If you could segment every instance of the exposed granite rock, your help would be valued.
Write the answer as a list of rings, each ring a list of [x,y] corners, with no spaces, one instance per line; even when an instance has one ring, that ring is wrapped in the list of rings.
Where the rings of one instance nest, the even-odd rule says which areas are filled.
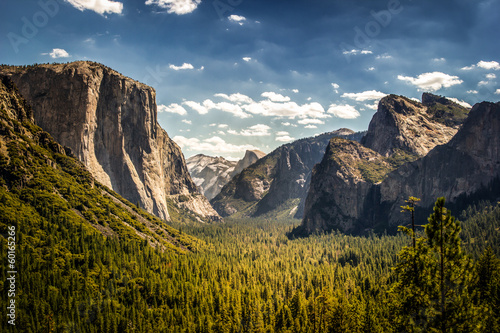
[[[0,68],[0,72],[9,75],[32,106],[36,123],[63,145],[71,148],[74,155],[84,163],[98,181],[109,187],[130,201],[139,204],[148,211],[164,219],[168,219],[167,198],[178,194],[191,195],[192,200],[196,201],[193,207],[204,207],[196,212],[204,216],[211,215],[218,216],[203,196],[197,195],[198,191],[188,172],[183,155],[179,147],[158,124],[154,89],[124,76],[105,66],[96,63],[79,61],[67,64],[38,65],[25,67],[5,66]]]
[[[447,143],[457,131],[462,121],[451,116],[459,113],[466,116],[469,110],[447,99],[427,93],[423,95],[424,104],[414,101],[402,96],[390,95],[383,98],[380,102],[377,110],[370,123],[367,134],[361,141],[363,145],[385,156],[391,156],[397,149],[419,156],[424,156],[437,145],[441,145]],[[450,112],[445,114],[437,110],[447,110]],[[454,121],[442,121],[443,117]]]
[[[363,146],[358,142],[337,138],[331,138],[322,161],[314,167],[310,189],[305,204],[305,212],[302,224],[293,233],[297,235],[306,235],[316,232],[338,230],[345,232],[353,231],[362,217],[366,215],[365,208],[369,200],[373,199],[371,195],[374,180],[366,175],[365,170],[368,167],[379,169],[386,173],[391,170],[391,166],[383,156],[374,151]]]
[[[266,155],[265,153],[259,150],[247,150],[243,159],[239,160],[236,165],[232,173],[232,176],[239,174],[244,169],[255,163],[257,161],[262,158]]]
[[[387,215],[382,217],[387,219],[389,225],[397,225],[405,217],[399,211],[399,207],[404,200],[410,196],[421,197],[420,208],[430,208],[438,197],[444,196],[449,204],[462,210],[468,204],[468,200],[482,192],[481,199],[491,200],[500,194],[500,186],[491,187],[494,182],[500,184],[500,104],[484,102],[475,105],[458,133],[445,145],[436,147],[427,156],[414,162],[406,164],[389,174],[380,186],[381,206],[387,207]]]
[[[187,166],[193,180],[200,190],[201,193],[204,194],[207,199],[211,200],[219,193],[223,186],[229,182],[232,177],[232,174],[236,166],[237,162],[227,160],[222,157],[213,157],[200,154],[187,158]]]
[[[223,216],[227,216],[239,213],[243,215],[256,217],[265,214],[277,215],[283,211],[287,211],[288,216],[302,217],[304,203],[309,186],[312,169],[316,163],[320,162],[330,139],[334,136],[347,137],[360,140],[364,133],[357,133],[347,129],[340,130],[323,134],[315,137],[307,138],[283,145],[245,169],[233,178],[211,202],[217,212]],[[294,207],[288,207],[287,203],[292,205]]]
[[[328,232],[334,230],[345,232],[362,233],[368,229],[396,231],[398,225],[408,218],[400,212],[400,207],[409,196],[421,197],[420,210],[431,208],[437,197],[444,196],[447,200],[449,208],[463,209],[475,199],[498,200],[500,196],[500,111],[500,103],[495,104],[484,102],[474,106],[466,120],[453,138],[446,144],[434,147],[427,155],[413,162],[406,163],[391,172],[395,167],[393,156],[385,157],[351,142],[342,142],[337,139],[332,140],[323,160],[315,169],[306,204],[305,215],[301,225],[293,231],[291,235],[308,235],[315,232]],[[386,140],[393,148],[395,140]],[[428,212],[420,215],[424,222]],[[382,153],[391,151],[380,146]]]

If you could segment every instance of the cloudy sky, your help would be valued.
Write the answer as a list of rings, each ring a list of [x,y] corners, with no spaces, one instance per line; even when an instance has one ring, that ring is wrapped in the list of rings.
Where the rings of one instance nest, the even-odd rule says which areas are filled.
[[[4,0],[0,13],[0,63],[19,65],[23,64],[88,60],[100,62],[130,77],[156,88],[160,124],[182,148],[186,157],[201,153],[235,159],[243,156],[245,150],[257,148],[267,153],[283,143],[344,127],[359,130],[366,130],[380,98],[392,93],[420,99],[422,92],[427,91],[453,98],[471,105],[482,100],[500,101],[500,0],[446,0],[442,1],[378,0],[147,0]]]

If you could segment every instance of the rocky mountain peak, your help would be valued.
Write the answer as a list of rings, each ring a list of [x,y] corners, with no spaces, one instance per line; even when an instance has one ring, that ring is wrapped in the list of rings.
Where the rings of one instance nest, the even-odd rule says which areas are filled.
[[[435,146],[447,143],[456,133],[463,118],[458,119],[453,117],[455,109],[459,110],[466,116],[466,110],[455,103],[449,113],[440,111],[444,109],[448,109],[447,105],[441,104],[434,97],[435,104],[431,107],[402,96],[388,95],[381,100],[377,110],[370,123],[367,133],[360,142],[365,146],[387,157],[401,151],[416,156],[424,156]],[[427,102],[432,98],[427,96]]]
[[[239,161],[238,162],[232,174],[233,176],[239,174],[244,169],[255,163],[257,161],[266,155],[265,153],[259,150],[246,150],[244,157]]]

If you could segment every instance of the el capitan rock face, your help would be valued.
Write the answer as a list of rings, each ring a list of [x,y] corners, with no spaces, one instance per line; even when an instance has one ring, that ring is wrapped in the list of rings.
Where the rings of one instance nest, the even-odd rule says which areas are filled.
[[[70,148],[75,156],[83,162],[97,180],[148,211],[164,219],[168,219],[167,198],[175,198],[181,195],[189,195],[196,213],[208,217],[218,218],[218,214],[213,210],[206,199],[198,193],[196,186],[189,175],[181,149],[158,124],[154,89],[124,76],[109,68],[97,63],[80,61],[67,64],[41,65],[24,67],[4,66],[0,71],[12,78],[21,93],[33,107],[35,120],[38,125],[48,132],[61,144]]]
[[[461,122],[470,111],[438,96],[424,93],[424,104],[417,103],[400,96],[389,95],[381,101],[378,110],[370,124],[370,129],[361,142],[365,147],[350,141],[340,142],[337,138],[331,141],[322,162],[314,170],[302,224],[291,233],[295,235],[306,235],[316,232],[328,232],[334,230],[345,232],[361,233],[368,229],[382,230],[395,228],[405,216],[400,213],[400,207],[410,195],[422,198],[421,207],[431,207],[438,196],[445,196],[451,205],[460,205],[466,196],[473,196],[482,191],[492,193],[492,182],[498,181],[500,171],[498,121],[500,113],[498,104],[482,103],[475,106],[463,124]],[[457,133],[451,139],[452,132]]]

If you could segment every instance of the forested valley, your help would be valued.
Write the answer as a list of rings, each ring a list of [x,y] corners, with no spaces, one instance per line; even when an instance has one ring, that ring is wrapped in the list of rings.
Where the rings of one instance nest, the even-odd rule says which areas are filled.
[[[463,229],[458,240],[459,230],[455,221],[444,223],[443,251],[447,260],[445,267],[446,293],[445,297],[446,319],[441,311],[439,256],[439,233],[417,228],[415,249],[412,244],[412,233],[410,228],[395,235],[374,235],[358,237],[334,233],[289,240],[287,234],[298,220],[227,220],[222,225],[179,224],[180,233],[192,235],[204,241],[190,252],[182,253],[155,250],[144,241],[103,236],[82,225],[73,225],[61,219],[26,214],[18,225],[19,292],[16,331],[31,332],[383,332],[400,331],[493,332],[499,330],[500,280],[499,245],[500,207],[483,203],[458,214]],[[2,260],[1,281],[6,281],[6,269]],[[6,253],[6,240],[1,238],[2,253]],[[2,331],[12,330],[2,320]],[[6,300],[5,283],[2,287],[2,299]],[[440,228],[436,221],[432,228]]]

